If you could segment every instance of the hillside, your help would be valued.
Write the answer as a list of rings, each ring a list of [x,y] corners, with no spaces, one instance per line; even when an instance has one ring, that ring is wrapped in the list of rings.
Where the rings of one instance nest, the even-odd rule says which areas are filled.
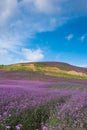
[[[33,75],[38,75],[38,77],[42,75],[44,76],[48,76],[57,77],[55,78],[60,77],[67,78],[71,79],[69,78],[74,79],[72,78],[77,79],[87,79],[87,68],[84,68],[70,65],[70,64],[58,62],[35,62],[37,63],[31,62],[33,63],[21,63],[9,65],[0,65],[0,71],[4,73],[3,74],[7,75],[8,74],[12,74],[12,72],[14,72],[13,75],[16,73],[20,72],[21,74],[23,71],[23,75],[25,73],[26,76],[25,76],[27,79],[27,73],[28,75],[32,73],[33,73]],[[32,76],[30,77],[33,78]]]

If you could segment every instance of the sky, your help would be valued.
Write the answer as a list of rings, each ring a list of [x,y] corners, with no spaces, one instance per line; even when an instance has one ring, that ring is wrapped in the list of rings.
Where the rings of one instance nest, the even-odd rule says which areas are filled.
[[[65,62],[74,65],[87,67],[87,0],[0,0],[0,64],[12,64],[22,62],[29,62],[46,61],[50,61]]]

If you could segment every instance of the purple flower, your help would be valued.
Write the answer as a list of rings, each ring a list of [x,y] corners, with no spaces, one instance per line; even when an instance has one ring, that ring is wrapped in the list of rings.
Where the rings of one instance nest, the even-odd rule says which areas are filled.
[[[3,116],[7,116],[7,112],[5,112],[4,111]]]
[[[0,121],[2,119],[2,115],[0,115]]]
[[[16,130],[20,130],[22,126],[22,124],[18,124],[16,127]]]
[[[48,127],[47,126],[43,126],[42,130],[48,130]]]
[[[17,125],[16,128],[16,130],[20,130],[20,126]]]
[[[9,130],[11,127],[12,126],[6,126],[6,130]]]
[[[9,114],[9,118],[10,117],[13,115]]]
[[[58,126],[59,130],[62,130],[62,128],[60,124]]]

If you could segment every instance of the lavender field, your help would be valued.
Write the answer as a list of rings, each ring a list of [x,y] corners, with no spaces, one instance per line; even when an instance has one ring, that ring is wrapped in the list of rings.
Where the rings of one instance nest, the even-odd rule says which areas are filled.
[[[30,76],[28,73],[20,72],[14,72],[10,71],[6,72],[4,71],[0,71],[0,130],[87,130],[87,80],[73,79],[54,77],[50,76],[46,76],[36,73],[30,73]]]

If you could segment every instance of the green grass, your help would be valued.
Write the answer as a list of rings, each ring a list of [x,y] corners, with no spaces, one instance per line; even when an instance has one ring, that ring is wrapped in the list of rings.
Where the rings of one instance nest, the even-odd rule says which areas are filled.
[[[5,66],[4,65],[0,65],[0,69],[3,69]]]
[[[65,73],[62,73],[58,72],[60,73],[56,72],[45,72],[44,70],[44,74],[53,76],[58,77],[62,77],[72,79],[87,79],[87,76],[74,75]]]
[[[71,68],[67,66],[61,66],[63,65],[56,67],[59,68],[61,70],[69,71],[72,70]]]
[[[59,85],[54,85],[50,87],[51,89],[58,88],[58,89],[61,88],[66,88],[75,89],[84,90],[82,91],[87,90],[87,86],[82,86],[69,84],[57,84]]]
[[[13,66],[9,65],[5,66],[4,65],[0,65],[0,69],[2,70],[6,70],[17,71],[32,71],[32,69],[28,68],[25,66]]]

